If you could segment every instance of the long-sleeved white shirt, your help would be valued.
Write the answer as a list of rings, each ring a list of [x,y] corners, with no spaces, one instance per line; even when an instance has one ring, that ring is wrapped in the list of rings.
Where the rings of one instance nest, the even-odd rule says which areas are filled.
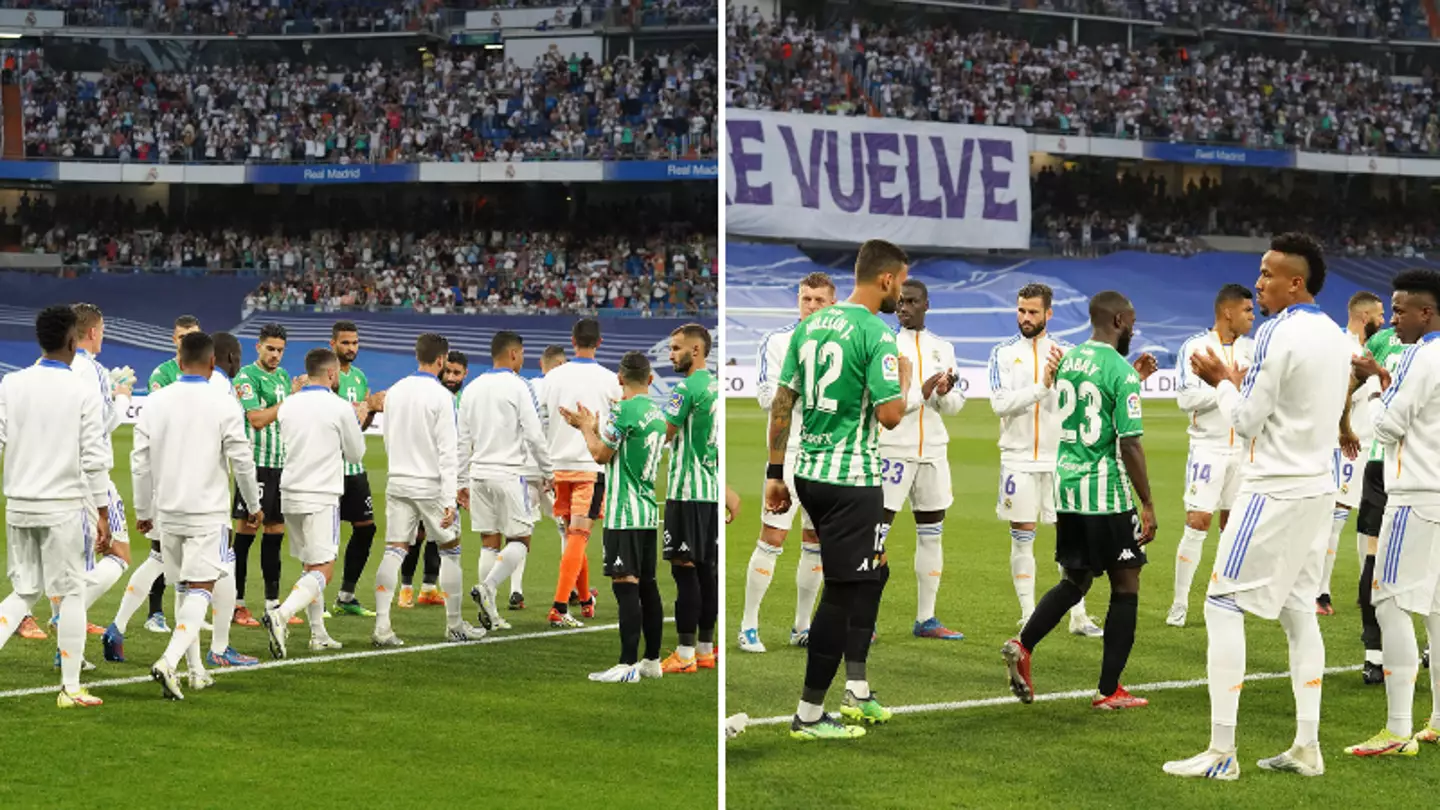
[[[1216,388],[1218,407],[1241,439],[1250,441],[1246,485],[1257,492],[1280,497],[1298,498],[1336,492],[1333,454],[1350,379],[1350,343],[1345,333],[1314,304],[1295,304],[1265,323],[1258,332],[1253,360],[1239,390],[1230,380],[1222,380]]]
[[[244,501],[253,504],[261,502],[251,444],[245,433],[245,417],[239,402],[202,377],[183,375],[176,382],[149,395],[135,425],[131,464],[136,519],[155,521],[169,531],[213,531],[229,522],[231,507],[231,474]]]
[[[1373,408],[1379,408],[1371,403],[1381,394],[1380,382],[1378,376],[1372,376],[1357,389],[1351,400],[1351,428],[1360,440],[1363,454],[1368,452],[1374,439],[1373,421],[1375,416]],[[1366,354],[1364,339],[1347,331],[1350,342],[1350,357],[1360,357]],[[1362,467],[1366,460],[1362,457],[1355,462]]]
[[[535,402],[542,426],[542,436],[546,437],[548,454],[549,416],[544,399],[545,377],[525,379],[531,390]],[[538,462],[533,454],[530,454],[522,475],[538,478],[542,475]],[[465,462],[462,457],[462,467]]]
[[[109,473],[113,465],[113,454],[106,431],[103,401],[95,385],[59,361],[41,360],[38,364],[6,375],[0,382],[0,454],[4,460],[3,483],[8,524],[18,526],[51,526],[75,513],[87,503],[105,506],[108,497]]]
[[[1254,352],[1254,341],[1247,336],[1240,336],[1231,344],[1223,343],[1215,330],[1211,329],[1191,337],[1183,343],[1177,358],[1177,405],[1190,416],[1187,429],[1192,447],[1202,447],[1208,450],[1231,453],[1240,451],[1244,442],[1238,439],[1229,421],[1218,409],[1216,390],[1193,373],[1190,368],[1191,358],[1209,349],[1231,365],[1246,369],[1252,364]]]
[[[510,369],[492,369],[477,377],[466,386],[461,399],[458,425],[462,488],[471,480],[507,479],[526,474],[533,462],[541,477],[550,478],[554,473],[539,412],[539,406],[528,383]]]
[[[882,455],[889,459],[922,460],[945,460],[949,436],[943,417],[957,413],[964,407],[965,398],[958,385],[944,396],[933,395],[927,400],[923,398],[923,383],[937,372],[952,370],[955,364],[954,348],[951,344],[928,330],[899,329],[896,338],[897,348],[901,356],[908,358],[912,366],[909,398],[914,402],[907,404],[906,414],[894,430],[882,430],[879,439]]]
[[[216,366],[212,371],[209,381],[210,385],[220,391],[226,394],[233,399],[236,398],[236,394],[233,382],[226,373]]]
[[[1440,506],[1440,333],[1430,333],[1405,351],[1390,386],[1373,406],[1374,437],[1384,448],[1385,484],[1390,506]]]
[[[83,349],[77,349],[71,368],[79,374],[87,383],[95,386],[101,397],[106,446],[113,452],[112,435],[123,422],[123,416],[129,406],[129,397],[115,397],[109,376],[109,370],[93,355]]]
[[[418,372],[400,380],[388,390],[385,403],[384,441],[388,459],[387,495],[421,500],[439,499],[453,505],[458,489],[458,438],[456,409],[453,396],[434,375]]]
[[[550,456],[555,471],[599,473],[602,467],[594,462],[583,435],[560,417],[559,408],[574,410],[579,403],[603,420],[615,402],[624,397],[616,373],[601,366],[591,358],[576,358],[553,369],[546,375],[544,408],[550,417],[547,438]]]
[[[798,323],[768,333],[762,338],[757,353],[757,399],[761,408],[767,412],[766,436],[769,435],[769,412],[777,390],[779,378],[790,342]],[[789,438],[786,446],[787,466],[798,455],[802,422],[800,400],[797,396],[792,412],[792,418]]]
[[[1045,335],[1032,339],[1018,335],[994,347],[988,365],[992,409],[1000,418],[1000,440],[1001,462],[1008,469],[1031,472],[1053,472],[1056,466],[1062,419],[1058,409],[1058,395],[1053,387],[1046,387],[1043,377],[1051,348],[1056,347],[1067,353],[1073,346]]]
[[[344,465],[362,463],[365,453],[365,442],[353,407],[325,386],[307,385],[299,392],[286,398],[281,404],[277,415],[282,441],[287,450],[286,464],[281,480],[282,510],[287,514],[308,514],[337,505],[344,490]]]

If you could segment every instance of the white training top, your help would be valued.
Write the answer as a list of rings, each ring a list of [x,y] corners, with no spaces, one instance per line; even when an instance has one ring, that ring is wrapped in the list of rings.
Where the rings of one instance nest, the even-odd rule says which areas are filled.
[[[454,397],[432,373],[416,372],[398,381],[388,390],[385,403],[384,442],[388,458],[387,495],[424,500],[440,499],[447,504],[453,504],[458,490],[458,438]]]
[[[463,391],[460,404],[459,429],[460,478],[462,488],[471,480],[512,479],[524,475],[533,462],[541,477],[548,478],[554,474],[536,399],[528,383],[512,370],[500,368],[490,370],[476,377]]]
[[[1067,353],[1073,346],[1045,335],[1032,339],[1018,335],[998,345],[992,351],[988,366],[992,410],[1000,417],[1000,440],[1001,462],[1009,470],[1053,473],[1056,467],[1062,419],[1058,409],[1058,392],[1044,384],[1043,377],[1051,346]]]
[[[1440,333],[1429,333],[1405,351],[1390,386],[1373,406],[1374,437],[1384,446],[1385,484],[1390,506],[1440,506]]]
[[[277,416],[282,441],[288,452],[281,481],[281,508],[287,514],[309,514],[336,506],[344,492],[344,467],[346,463],[357,464],[363,460],[366,446],[354,408],[325,386],[307,385],[281,403]]]
[[[1177,358],[1177,405],[1189,415],[1188,431],[1191,446],[1226,453],[1234,453],[1243,450],[1244,441],[1238,439],[1230,422],[1218,409],[1216,390],[1194,374],[1190,367],[1192,357],[1210,349],[1229,364],[1241,368],[1248,368],[1253,361],[1254,341],[1247,336],[1240,336],[1231,344],[1224,344],[1215,330],[1211,329],[1191,337],[1183,343]]]
[[[591,358],[575,358],[551,371],[545,378],[543,407],[549,418],[547,437],[550,457],[556,471],[584,472],[598,473],[603,468],[594,462],[583,435],[561,417],[559,409],[575,410],[577,403],[582,404],[602,422],[607,418],[614,403],[624,398],[616,373],[603,367]]]
[[[882,430],[878,441],[883,455],[888,459],[945,461],[949,436],[943,417],[957,413],[964,407],[965,398],[958,385],[943,397],[932,394],[929,400],[922,400],[923,383],[937,372],[952,370],[956,364],[953,345],[928,330],[899,329],[896,336],[897,349],[900,355],[909,359],[912,367],[909,398],[914,402],[907,402],[906,414],[894,430]]]
[[[94,384],[61,362],[42,359],[38,364],[10,373],[0,380],[0,455],[4,455],[3,488],[6,499],[6,523],[15,526],[53,526],[72,516],[88,503],[104,505],[108,502],[109,472],[113,465],[113,455],[106,431],[103,402]]]
[[[1373,408],[1379,408],[1371,402],[1381,394],[1379,375],[1371,377],[1357,389],[1351,400],[1351,428],[1359,439],[1362,448],[1361,457],[1355,462],[1361,466],[1365,464],[1365,453],[1368,453],[1374,438],[1373,422],[1375,414]],[[1363,340],[1359,336],[1347,332],[1350,342],[1349,357],[1363,357],[1366,353]]]
[[[762,338],[757,354],[757,399],[761,408],[767,412],[766,436],[768,445],[769,425],[769,411],[773,402],[789,345],[798,323],[768,333]],[[791,467],[799,452],[802,423],[800,400],[798,396],[793,407],[789,439],[786,445],[786,466]]]

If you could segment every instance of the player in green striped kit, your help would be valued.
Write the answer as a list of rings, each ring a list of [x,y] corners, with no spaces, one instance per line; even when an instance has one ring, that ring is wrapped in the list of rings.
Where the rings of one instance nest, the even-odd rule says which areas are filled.
[[[346,464],[344,468],[344,488],[340,503],[340,520],[351,524],[352,530],[346,549],[340,588],[333,610],[336,615],[375,616],[374,612],[363,606],[355,597],[355,589],[367,563],[377,530],[374,521],[373,500],[367,474],[363,464]],[[362,416],[361,431],[368,429],[374,418],[373,406],[375,399],[371,393],[365,373],[354,364],[360,345],[357,325],[349,320],[333,323],[330,347],[339,358],[340,368],[338,395],[350,403]]]
[[[1093,337],[1048,365],[1045,372],[1054,380],[1062,420],[1056,477],[1056,560],[1064,570],[1064,578],[1042,598],[1019,636],[1001,647],[1009,669],[1012,692],[1025,704],[1035,699],[1030,670],[1032,650],[1088,591],[1096,575],[1108,573],[1111,589],[1098,694],[1091,706],[1109,710],[1147,706],[1145,699],[1133,697],[1118,683],[1135,640],[1140,568],[1147,562],[1142,547],[1155,537],[1156,522],[1141,438],[1143,434],[1140,373],[1126,361],[1135,322],[1134,306],[1119,292],[1107,291],[1095,295],[1089,303]],[[1136,515],[1132,486],[1142,505]]]
[[[718,399],[718,381],[706,366],[712,338],[704,326],[689,324],[672,331],[670,357],[674,371],[685,378],[674,388],[665,405],[666,435],[671,447],[663,537],[663,558],[671,563],[676,586],[675,615],[679,646],[662,664],[665,673],[695,673],[700,668],[715,668],[714,630],[718,614],[718,450],[714,426]]]
[[[259,330],[256,362],[244,367],[233,382],[247,419],[247,435],[252,443],[261,495],[260,509],[264,517],[261,563],[266,605],[278,607],[281,567],[281,551],[285,530],[281,508],[280,482],[285,456],[277,419],[279,406],[292,391],[293,383],[287,371],[280,367],[288,337],[284,326],[268,323]],[[236,520],[234,542],[237,598],[234,623],[246,626],[258,626],[258,622],[244,603],[249,551],[254,541],[253,529],[245,524],[251,512],[236,490],[231,517]],[[301,621],[296,617],[289,623],[298,625]]]
[[[611,579],[618,612],[622,648],[619,662],[610,669],[588,675],[590,680],[600,682],[635,682],[644,677],[660,678],[663,674],[659,657],[663,627],[663,606],[656,578],[656,534],[658,523],[655,484],[665,438],[666,418],[648,395],[653,378],[649,361],[642,352],[629,352],[621,359],[618,374],[624,397],[614,404],[603,429],[598,426],[597,416],[580,405],[575,413],[561,407],[560,414],[571,425],[580,430],[595,461],[606,466],[605,475],[603,538],[604,572]],[[642,634],[645,641],[644,659],[640,659],[639,644]]]

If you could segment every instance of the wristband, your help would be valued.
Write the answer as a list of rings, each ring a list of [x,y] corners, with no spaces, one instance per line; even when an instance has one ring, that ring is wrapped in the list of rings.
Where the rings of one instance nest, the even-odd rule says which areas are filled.
[[[784,480],[783,467],[783,463],[768,463],[766,475],[767,480]]]

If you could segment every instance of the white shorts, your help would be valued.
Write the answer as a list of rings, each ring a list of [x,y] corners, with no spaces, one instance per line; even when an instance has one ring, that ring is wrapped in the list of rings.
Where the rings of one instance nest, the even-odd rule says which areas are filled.
[[[161,529],[162,558],[166,569],[167,585],[173,577],[178,577],[178,582],[211,582],[232,574],[234,567],[234,554],[230,546],[230,526],[221,523],[215,529],[205,532],[188,529],[171,530]]]
[[[524,476],[531,504],[535,513],[531,524],[539,523],[542,518],[548,515],[553,515],[555,499],[553,490],[548,491],[543,488],[543,479],[538,475],[528,475]]]
[[[1221,537],[1207,594],[1212,597],[1227,597],[1238,608],[1265,619],[1277,620],[1283,607],[1312,612],[1319,592],[1323,563],[1328,551],[1328,531],[1333,511],[1333,495],[1327,494],[1286,500],[1252,492],[1242,487],[1227,525]]]
[[[108,520],[113,543],[129,544],[128,529],[124,504],[112,481],[109,485],[107,500]],[[87,556],[87,570],[93,568],[95,562],[93,552],[95,537],[93,527],[98,521],[98,509],[87,503],[87,514],[84,525],[87,547],[93,551]]]
[[[16,593],[31,599],[38,597],[42,592],[56,598],[82,594],[83,579],[93,547],[87,543],[84,528],[84,510],[79,510],[63,517],[57,524],[38,526],[18,526],[7,521],[7,572]]]
[[[438,546],[453,542],[460,537],[461,529],[458,518],[449,528],[440,528],[448,505],[440,499],[419,500],[401,496],[386,495],[386,545],[411,545],[415,543],[418,530],[421,524],[425,526],[427,538]]]
[[[338,555],[340,532],[340,514],[338,502],[334,507],[306,513],[285,510],[284,519],[291,555],[305,565],[320,565],[335,561]]]
[[[1231,509],[1239,492],[1243,470],[1243,456],[1237,452],[1222,451],[1201,447],[1192,447],[1187,458],[1184,503],[1187,511],[1213,514]]]
[[[1364,457],[1358,457],[1353,460],[1346,458],[1338,447],[1334,452],[1335,481],[1337,489],[1335,502],[1349,509],[1354,509],[1359,505],[1363,490],[1363,477],[1366,461]]]
[[[885,509],[898,514],[908,498],[913,512],[944,511],[953,504],[950,471],[947,459],[931,460],[883,459],[881,475]]]
[[[509,479],[473,480],[470,485],[470,510],[472,530],[481,534],[500,534],[507,538],[529,537],[539,517],[538,503],[532,496],[532,489],[527,478],[522,476]]]
[[[794,475],[795,457],[787,455],[783,467],[784,481],[791,496],[789,509],[781,513],[771,513],[766,511],[762,501],[761,508],[762,524],[767,527],[781,529],[788,532],[793,528],[794,519],[798,512],[800,518],[802,530],[807,531],[813,531],[814,527],[812,522],[804,508],[800,505],[795,486]]]
[[[1035,523],[1054,524],[1056,520],[1055,499],[1055,477],[1053,472],[1010,471],[1002,463],[997,500],[996,513],[998,518],[1011,523],[1026,524]]]
[[[1372,603],[1394,598],[1399,607],[1412,614],[1427,615],[1440,612],[1440,549],[1440,523],[1433,519],[1440,518],[1440,509],[1388,506],[1385,510],[1375,563],[1375,577],[1372,583]]]

